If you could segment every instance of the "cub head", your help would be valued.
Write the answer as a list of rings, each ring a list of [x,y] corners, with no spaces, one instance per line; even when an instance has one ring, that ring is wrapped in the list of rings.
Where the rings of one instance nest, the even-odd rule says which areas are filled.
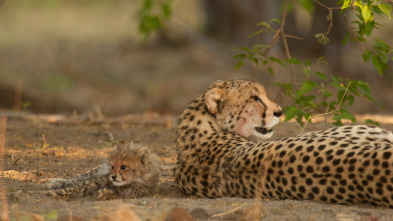
[[[272,136],[273,132],[272,128],[277,124],[282,113],[281,107],[269,98],[263,86],[256,82],[241,80],[234,80],[232,81],[219,81],[212,84],[204,96],[204,101],[209,113],[213,115],[216,122],[223,130],[233,132],[246,138],[254,137],[266,139]]]
[[[110,154],[109,159],[111,168],[110,175],[110,179],[115,186],[122,186],[128,184],[132,182],[143,182],[143,176],[149,172],[150,162],[150,151],[145,147],[138,146],[131,142],[131,143],[124,144],[119,146]]]

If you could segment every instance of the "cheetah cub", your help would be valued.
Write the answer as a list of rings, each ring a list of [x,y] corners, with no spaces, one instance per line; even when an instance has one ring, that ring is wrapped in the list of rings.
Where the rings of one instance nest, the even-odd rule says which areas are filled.
[[[137,198],[154,194],[159,180],[158,168],[155,160],[151,155],[149,150],[145,147],[130,142],[117,146],[110,154],[107,162],[93,170],[80,176],[68,179],[60,179],[56,178],[50,180],[44,184],[44,188],[50,191],[46,191],[47,195],[63,199],[67,199],[77,195],[81,196],[92,194],[97,200],[106,200],[124,198]]]

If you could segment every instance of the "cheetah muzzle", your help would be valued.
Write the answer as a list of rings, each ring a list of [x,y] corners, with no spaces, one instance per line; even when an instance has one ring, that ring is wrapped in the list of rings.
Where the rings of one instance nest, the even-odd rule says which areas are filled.
[[[273,129],[268,129],[261,127],[255,127],[255,130],[259,133],[265,135],[271,133],[273,133]]]

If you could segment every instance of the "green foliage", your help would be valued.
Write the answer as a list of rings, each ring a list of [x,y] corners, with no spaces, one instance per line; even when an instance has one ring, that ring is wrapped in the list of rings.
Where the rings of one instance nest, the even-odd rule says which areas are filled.
[[[311,119],[312,116],[321,115],[332,115],[333,124],[338,126],[343,125],[342,120],[349,120],[355,124],[356,118],[346,109],[350,106],[354,104],[356,97],[364,97],[383,108],[372,96],[369,86],[366,82],[344,79],[318,71],[316,68],[320,63],[326,63],[323,57],[314,62],[307,60],[302,61],[295,58],[290,57],[286,59],[271,56],[269,52],[276,44],[279,38],[276,37],[284,30],[272,27],[273,22],[280,23],[279,19],[275,19],[268,22],[262,22],[257,25],[264,27],[248,37],[250,37],[264,33],[273,33],[274,37],[269,45],[261,44],[256,45],[251,48],[243,47],[237,49],[241,52],[233,57],[237,60],[236,69],[242,66],[247,60],[255,65],[265,67],[271,75],[275,75],[274,69],[274,65],[279,65],[288,68],[292,73],[292,79],[289,83],[281,82],[276,82],[276,85],[280,87],[283,94],[292,100],[293,104],[284,109],[285,117],[285,122],[294,119],[302,126]],[[366,37],[370,36],[374,29],[380,26],[375,21],[375,14],[387,16],[391,18],[392,5],[375,0],[365,0],[359,1],[345,0],[340,2],[342,12],[347,11],[354,12],[357,18],[353,23],[357,28],[348,27],[349,31],[342,40],[343,46],[350,41],[360,43],[364,51],[363,56],[364,63],[371,60],[380,75],[388,69],[388,61],[393,58],[393,51],[391,47],[383,41],[379,39],[375,39],[374,45],[366,46],[363,44],[367,43]],[[330,26],[326,33],[320,33],[315,35],[320,44],[326,44],[330,41],[327,36],[330,30]],[[293,79],[296,70],[302,70],[301,73],[296,72],[297,75],[303,75],[303,81],[295,83]],[[310,1],[299,1],[299,4],[308,11],[310,10]],[[324,7],[328,9],[327,21],[333,24],[332,17],[332,12],[333,8]],[[379,125],[368,118],[365,123]],[[287,48],[286,55],[290,54]]]
[[[281,88],[284,95],[290,98],[294,103],[284,109],[285,121],[294,119],[302,126],[310,120],[319,111],[324,113],[319,115],[331,115],[335,125],[342,125],[342,120],[349,120],[355,124],[356,118],[346,108],[354,104],[356,97],[364,97],[383,108],[372,96],[369,86],[366,82],[344,79],[318,71],[317,66],[322,63],[327,63],[323,57],[314,61],[297,59],[290,56],[289,48],[285,47],[287,58],[274,57],[269,52],[282,40],[286,46],[286,40],[288,36],[284,34],[284,26],[285,22],[278,19],[273,19],[267,22],[263,22],[256,24],[262,28],[247,37],[252,37],[262,34],[269,34],[273,36],[269,44],[257,44],[252,47],[241,47],[236,49],[241,52],[233,57],[237,60],[235,68],[240,68],[247,61],[256,66],[264,67],[271,75],[275,76],[274,66],[279,65],[291,71],[290,82],[275,82]],[[393,59],[393,49],[383,41],[375,38],[374,43],[370,44],[367,38],[380,26],[375,20],[376,15],[391,17],[392,5],[378,0],[338,0],[337,4],[342,7],[330,7],[323,5],[323,1],[301,0],[295,1],[285,1],[282,7],[284,20],[287,12],[293,10],[295,3],[307,11],[312,12],[316,3],[327,9],[326,21],[330,23],[328,30],[324,33],[318,33],[314,36],[320,44],[328,44],[331,40],[327,37],[333,24],[332,10],[339,10],[343,13],[353,13],[356,18],[351,24],[347,24],[348,32],[341,42],[344,46],[350,42],[357,42],[361,47],[363,51],[362,57],[365,63],[371,60],[377,71],[381,76],[388,68],[388,62]],[[142,0],[139,16],[140,20],[139,31],[147,38],[153,32],[162,27],[162,21],[171,17],[171,0]],[[300,82],[294,81],[295,74],[304,79]],[[376,122],[367,119],[365,123],[380,125]]]
[[[374,29],[380,26],[375,20],[375,14],[382,16],[384,15],[390,17],[391,19],[392,5],[378,0],[358,0],[354,1],[350,0],[345,0],[342,7],[342,10],[345,11],[350,9],[355,12],[357,19],[352,23],[357,25],[357,32],[348,33],[344,39],[342,44],[346,44],[349,40],[362,43],[362,42],[366,42],[366,37],[370,36]],[[369,49],[364,48],[363,59],[366,62],[370,60],[370,59],[380,75],[382,76],[387,69],[389,60],[393,60],[393,51],[391,47],[383,41],[375,38],[375,44],[368,48]]]
[[[370,119],[366,119],[365,123],[371,124],[379,127],[381,125],[379,123],[374,121]]]
[[[171,7],[172,1],[170,0],[141,0],[141,5],[139,11],[138,16],[140,20],[139,25],[139,30],[142,35],[147,39],[151,34],[161,28],[163,25],[162,21],[167,19],[171,17],[172,11],[172,5]]]

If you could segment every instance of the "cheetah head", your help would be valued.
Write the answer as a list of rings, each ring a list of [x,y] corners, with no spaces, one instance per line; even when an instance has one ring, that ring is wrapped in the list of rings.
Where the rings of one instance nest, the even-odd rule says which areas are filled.
[[[149,167],[150,151],[145,147],[140,147],[135,144],[131,142],[117,147],[110,155],[109,159],[110,161],[111,169],[109,177],[110,181],[116,186],[121,186],[126,185],[133,182],[144,182],[143,178],[149,171]]]
[[[246,138],[254,137],[266,139],[272,136],[273,132],[273,127],[277,124],[282,113],[281,107],[269,98],[264,87],[258,83],[250,81],[237,80],[235,81],[221,81],[213,83],[205,94],[204,97],[205,104],[209,113],[213,115],[216,122],[223,130],[233,132]]]

